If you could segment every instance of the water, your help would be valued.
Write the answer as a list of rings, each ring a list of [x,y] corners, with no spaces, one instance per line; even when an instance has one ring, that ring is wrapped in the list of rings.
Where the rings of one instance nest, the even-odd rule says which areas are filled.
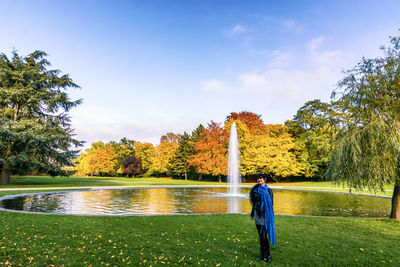
[[[0,199],[0,208],[8,210],[12,210],[58,214],[95,215],[150,215],[173,214],[203,214],[226,213],[235,213],[250,214],[251,206],[248,197],[250,188],[241,188],[237,197],[227,197],[225,188],[196,187],[194,188],[159,188],[137,189],[97,190],[59,192],[32,194],[8,197]],[[385,198],[337,193],[285,190],[274,189],[274,209],[276,214],[324,216],[359,217],[389,217],[391,198]]]
[[[228,157],[228,185],[229,183],[228,191],[228,195],[233,196],[240,196],[240,190],[239,186],[241,181],[240,170],[240,158],[238,140],[237,130],[235,121],[231,126],[229,142]]]

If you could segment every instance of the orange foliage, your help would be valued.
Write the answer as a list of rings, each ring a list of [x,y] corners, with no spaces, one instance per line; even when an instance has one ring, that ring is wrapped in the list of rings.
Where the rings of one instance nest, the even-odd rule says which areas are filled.
[[[239,113],[233,112],[226,118],[225,122],[227,122],[230,120],[239,120],[243,122],[248,128],[250,132],[250,133],[254,134],[262,132],[264,129],[265,125],[262,120],[260,115],[258,115],[254,113],[245,111],[243,111]]]
[[[209,175],[219,176],[227,174],[227,160],[228,134],[225,129],[221,127],[219,123],[211,121],[206,129],[205,128],[201,135],[202,138],[195,144],[195,148],[196,154],[192,156],[189,160],[189,165],[194,167],[198,173]]]

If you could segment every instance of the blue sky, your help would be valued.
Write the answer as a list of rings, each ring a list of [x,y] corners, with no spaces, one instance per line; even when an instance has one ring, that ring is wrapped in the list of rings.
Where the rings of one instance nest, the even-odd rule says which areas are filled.
[[[394,1],[233,1],[216,0],[76,1],[16,1],[0,0],[2,19],[0,26],[0,51],[9,55],[14,47],[22,56],[37,50],[45,51],[52,66],[68,74],[82,89],[69,91],[72,99],[84,98],[83,104],[71,112],[72,120],[78,139],[87,141],[87,146],[96,141],[117,141],[123,137],[139,141],[158,143],[160,136],[168,132],[182,133],[190,132],[200,124],[206,125],[212,120],[222,123],[230,112],[250,111],[261,115],[264,123],[281,123],[291,118],[304,103],[317,98],[328,101],[335,84],[343,77],[341,71],[351,68],[363,57],[371,58],[381,55],[380,46],[388,43],[388,36],[398,35],[400,26],[400,1]]]

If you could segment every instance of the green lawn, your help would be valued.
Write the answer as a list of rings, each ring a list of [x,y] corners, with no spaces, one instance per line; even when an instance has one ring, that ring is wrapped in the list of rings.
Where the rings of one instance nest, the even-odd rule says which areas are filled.
[[[221,185],[221,183],[215,182],[188,180],[187,181],[178,179],[164,178],[129,178],[107,177],[77,177],[73,176],[67,177],[34,176],[33,176],[13,176],[9,185],[0,186],[0,188],[21,188],[44,187],[75,187],[108,186],[140,186],[163,185]]]
[[[256,230],[248,215],[203,215],[173,216],[137,216],[115,217],[87,216],[41,215],[0,212],[0,221],[2,226],[0,230],[0,264],[18,266],[60,266],[64,264],[68,266],[84,266],[163,265],[174,265],[241,266],[265,264],[254,261],[258,254],[258,242]],[[276,216],[276,224],[277,246],[272,248],[273,262],[276,266],[400,266],[400,222],[384,219],[356,219]]]
[[[332,182],[300,182],[296,183],[277,183],[280,187],[288,189],[314,190],[322,191],[343,192],[349,192],[349,188],[346,186],[333,184]],[[367,189],[362,190],[358,190],[352,189],[351,191],[352,193],[363,194],[373,195],[386,196],[393,196],[393,191],[394,185],[387,185],[384,187],[384,191],[379,190],[377,191],[370,191]],[[275,185],[274,183],[270,185]]]

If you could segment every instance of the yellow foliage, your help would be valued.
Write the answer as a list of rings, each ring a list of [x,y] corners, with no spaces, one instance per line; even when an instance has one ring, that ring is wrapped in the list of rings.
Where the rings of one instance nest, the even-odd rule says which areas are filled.
[[[303,174],[305,166],[296,156],[296,151],[300,149],[291,136],[285,129],[284,126],[278,124],[276,125],[267,125],[266,129],[262,133],[251,136],[248,139],[244,140],[246,143],[242,150],[241,167],[241,171],[243,175],[248,175],[260,173],[264,173],[272,176],[283,177],[299,175]]]

